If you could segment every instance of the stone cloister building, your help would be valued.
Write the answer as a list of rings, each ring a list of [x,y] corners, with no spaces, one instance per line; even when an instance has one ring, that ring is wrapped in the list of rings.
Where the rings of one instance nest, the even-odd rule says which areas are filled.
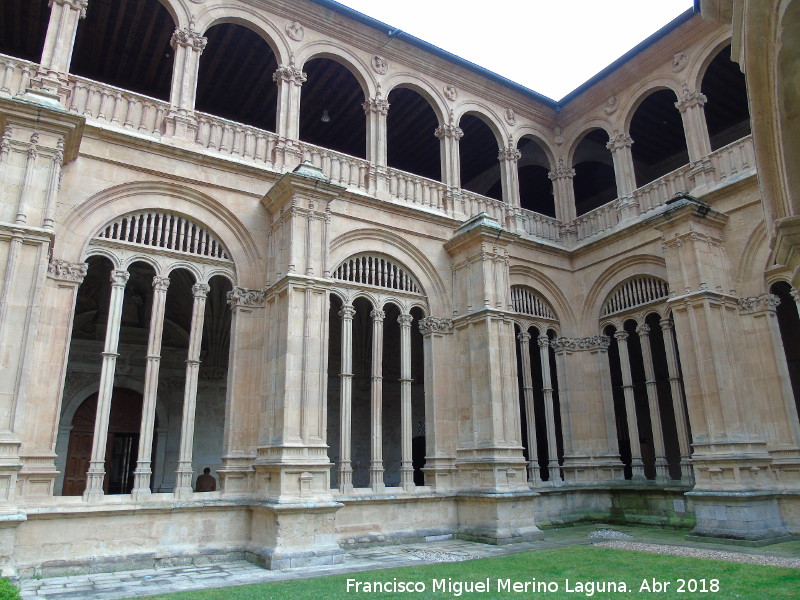
[[[4,572],[25,575],[240,555],[271,568],[337,563],[348,545],[450,534],[502,544],[537,537],[543,527],[588,519],[686,526],[696,536],[766,544],[800,532],[800,369],[797,229],[798,81],[800,1],[704,0],[558,103],[329,0],[6,0],[0,28],[0,558]],[[217,491],[195,493],[194,482],[207,466],[218,480]]]

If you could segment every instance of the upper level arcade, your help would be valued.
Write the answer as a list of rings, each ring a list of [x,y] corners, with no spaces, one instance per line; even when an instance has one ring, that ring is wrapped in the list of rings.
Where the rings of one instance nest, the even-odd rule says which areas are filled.
[[[0,95],[52,104],[86,117],[88,126],[130,134],[130,142],[149,140],[282,174],[306,160],[321,168],[332,181],[359,195],[463,220],[483,211],[525,238],[572,247],[624,227],[655,211],[678,192],[701,194],[755,172],[744,78],[730,58],[730,30],[688,11],[558,103],[329,0],[301,0],[288,7],[272,2],[180,2],[176,0],[8,0],[0,27]]]

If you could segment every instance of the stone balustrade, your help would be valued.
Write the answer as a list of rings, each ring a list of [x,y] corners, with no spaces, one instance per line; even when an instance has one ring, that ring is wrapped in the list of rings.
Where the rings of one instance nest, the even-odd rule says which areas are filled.
[[[520,233],[538,239],[543,239],[556,242],[560,241],[561,237],[561,222],[555,218],[551,217],[525,209],[520,209],[520,215],[522,230]]]
[[[389,198],[393,201],[414,206],[421,206],[436,210],[444,210],[445,204],[446,185],[441,182],[428,179],[420,176],[390,168],[388,168],[387,173],[389,180]]]
[[[580,241],[595,235],[602,233],[610,229],[619,223],[619,215],[614,202],[609,202],[578,217],[574,222],[577,232],[577,240]]]
[[[0,97],[13,97],[24,93],[27,87],[31,77],[36,71],[38,65],[34,63],[20,59],[11,57],[4,55],[0,55]]]
[[[682,192],[689,192],[693,186],[688,177],[690,169],[690,165],[685,165],[645,185],[640,187],[633,192],[633,197],[638,203],[640,213],[646,213],[666,203],[669,199]]]
[[[276,134],[250,126],[198,112],[197,117],[197,132],[195,141],[204,149],[227,156],[254,161],[270,168],[274,167],[274,149],[279,138]]]
[[[752,174],[756,171],[755,154],[752,137],[748,135],[713,152],[710,156],[717,180],[720,184],[724,184],[742,176]]]
[[[330,179],[332,183],[351,189],[367,192],[367,175],[369,171],[370,163],[365,160],[310,144],[306,142],[301,142],[300,147],[303,154],[303,160],[311,163],[322,170],[326,177]]]

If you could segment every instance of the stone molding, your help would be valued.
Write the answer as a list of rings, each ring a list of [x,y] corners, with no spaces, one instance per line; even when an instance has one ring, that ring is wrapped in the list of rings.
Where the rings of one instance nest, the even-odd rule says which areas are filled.
[[[573,352],[597,350],[607,350],[610,344],[610,337],[603,335],[597,335],[584,338],[574,338],[560,337],[551,341],[550,344],[557,353],[566,351]],[[543,344],[540,340],[540,346]]]
[[[442,334],[451,333],[454,327],[452,319],[432,317],[427,317],[419,321],[419,328],[422,335],[434,334],[435,333]]]
[[[48,265],[48,277],[55,280],[80,284],[83,282],[88,270],[88,264],[83,262],[73,263],[60,259],[51,258]]]
[[[738,300],[739,309],[742,314],[751,314],[765,312],[775,312],[780,302],[780,297],[770,293],[757,296],[746,297]]]

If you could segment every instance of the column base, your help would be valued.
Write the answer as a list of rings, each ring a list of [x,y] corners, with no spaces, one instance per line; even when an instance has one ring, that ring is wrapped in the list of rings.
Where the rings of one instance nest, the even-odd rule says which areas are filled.
[[[618,455],[586,456],[566,456],[562,467],[564,475],[564,485],[605,485],[624,480],[624,466]]]
[[[255,459],[255,455],[246,455],[244,456],[226,456],[222,457],[222,467],[216,470],[217,474],[220,479],[220,488],[225,496],[253,493],[253,488],[255,471],[252,465]]]
[[[755,492],[708,492],[692,491],[685,494],[693,502],[696,521],[696,526],[686,539],[700,541],[710,541],[755,546],[767,545],[793,539],[787,529],[781,514],[777,496],[769,493]]]
[[[472,490],[484,492],[523,492],[528,490],[527,473],[527,465],[521,453],[521,448],[483,448],[472,450],[458,450],[458,457],[455,463],[457,470],[455,479],[457,487],[464,490]]]
[[[282,503],[305,502],[332,502],[330,487],[330,471],[333,465],[327,458],[327,446],[277,446],[258,448],[258,457],[253,466],[255,470],[254,488],[257,497],[266,501]]]
[[[426,457],[425,461],[425,465],[422,469],[425,479],[425,485],[433,488],[439,492],[445,492],[454,489],[456,476],[458,470],[455,465],[455,457]]]
[[[544,535],[535,524],[535,502],[539,494],[528,491],[523,493],[498,494],[494,493],[473,493],[459,494],[457,500],[458,522],[458,537],[473,541],[499,545],[531,541],[543,538]]]
[[[336,502],[310,503],[305,502],[296,504],[260,504],[252,507],[252,530],[250,547],[246,553],[246,560],[272,570],[339,564],[343,562],[344,552],[339,546],[334,530],[335,514],[343,505]]]

